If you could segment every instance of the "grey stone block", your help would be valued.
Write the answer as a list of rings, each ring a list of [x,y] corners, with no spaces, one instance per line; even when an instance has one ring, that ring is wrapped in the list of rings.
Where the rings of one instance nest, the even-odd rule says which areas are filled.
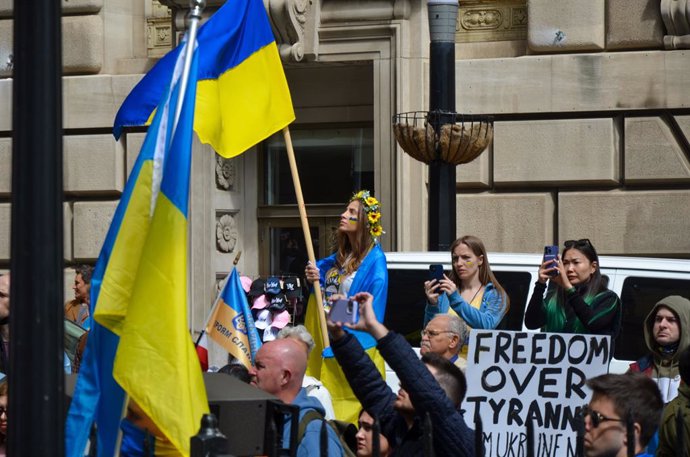
[[[90,13],[98,12],[103,7],[103,0],[61,0],[63,14]],[[13,6],[14,0],[0,0],[0,17],[11,17],[13,13]]]
[[[130,91],[143,75],[109,76],[94,75],[94,76],[63,77],[64,128],[111,128],[118,109]],[[0,121],[3,119],[0,112]]]
[[[64,260],[68,262],[72,260],[72,250],[73,246],[72,242],[73,238],[72,233],[72,205],[68,202],[63,202],[63,256]]]
[[[0,261],[6,261],[10,260],[10,252],[11,232],[10,228],[11,224],[11,205],[8,203],[0,203]]]
[[[605,13],[604,2],[600,0],[528,0],[528,45],[531,50],[539,52],[554,52],[600,50],[605,48]]]
[[[487,189],[490,185],[490,176],[491,172],[490,167],[491,147],[488,147],[480,156],[470,163],[460,165],[456,167],[456,178],[457,188],[463,189],[476,188]]]
[[[12,60],[11,56],[14,54],[13,45],[13,21],[11,19],[0,19],[0,77],[8,77],[12,75],[8,65]]]
[[[607,185],[617,185],[619,178],[619,160],[617,135],[611,119],[579,119],[577,120],[564,120],[496,122],[494,128],[494,182],[497,186],[506,185],[590,185],[594,184]]]
[[[11,158],[12,140],[9,138],[0,138],[0,196],[9,196],[11,189]]]
[[[674,256],[688,256],[690,252],[690,238],[687,233],[690,222],[690,190],[668,190],[660,191],[571,192],[559,194],[559,240],[589,238],[597,249],[599,254],[616,255]]]
[[[126,168],[127,178],[129,176],[138,156],[144,141],[146,133],[131,133],[126,133]]]
[[[107,201],[105,202],[75,202],[73,205],[73,232],[74,236],[73,257],[75,261],[93,261],[97,259],[118,202],[116,201]]]
[[[94,13],[99,12],[102,8],[104,4],[104,0],[62,0],[62,8],[63,14],[90,13]]]
[[[690,163],[674,137],[669,127],[662,119],[655,117],[645,117],[641,118],[626,118],[625,123],[625,183],[639,183],[650,182],[654,183],[673,182],[690,182]]]
[[[10,131],[12,127],[12,80],[8,79],[0,79],[0,131]]]
[[[632,49],[640,49],[663,48],[664,27],[660,12],[659,2],[655,0],[607,0],[605,4],[606,10],[606,50]]]
[[[675,120],[679,125],[683,133],[686,140],[690,141],[690,116],[675,116]]]
[[[516,193],[514,194],[465,194],[457,196],[457,231],[458,236],[470,234],[480,237],[489,251],[502,252],[540,252],[545,244],[552,243],[554,232],[554,199],[550,193]]]
[[[10,256],[11,246],[10,248],[11,238],[11,203],[0,203],[0,261],[7,261],[11,260]],[[71,208],[69,203],[63,203],[63,257],[65,261],[70,261],[72,257],[72,251]]]
[[[95,15],[66,17],[62,18],[62,54],[63,70],[65,74],[82,73],[99,73],[103,64],[103,21],[99,16]],[[6,64],[10,55],[13,54],[13,25],[12,20],[0,20],[0,77],[11,77],[11,71]]]
[[[64,136],[64,186],[66,192],[80,194],[118,194],[124,189],[124,153],[121,143],[115,141],[111,135],[80,135],[80,136]]]
[[[63,70],[66,74],[83,73],[97,73],[102,69],[104,58],[104,27],[102,18],[97,15],[86,15],[82,16],[65,17],[62,22],[63,44]]]
[[[687,76],[690,72],[690,51],[638,51],[610,53],[526,56],[515,59],[489,59],[456,61],[457,86],[456,91],[456,104],[458,112],[477,113],[571,112],[609,110],[690,107],[690,89]]]

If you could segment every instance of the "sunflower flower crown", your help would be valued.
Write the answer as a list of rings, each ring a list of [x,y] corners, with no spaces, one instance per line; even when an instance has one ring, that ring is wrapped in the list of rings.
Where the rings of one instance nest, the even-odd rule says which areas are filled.
[[[352,196],[351,201],[358,200],[362,203],[367,220],[367,222],[371,236],[376,239],[385,233],[382,228],[381,221],[380,202],[367,190],[361,190]]]

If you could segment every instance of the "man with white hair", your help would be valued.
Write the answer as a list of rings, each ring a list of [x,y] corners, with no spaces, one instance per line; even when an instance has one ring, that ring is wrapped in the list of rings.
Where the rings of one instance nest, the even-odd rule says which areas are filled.
[[[311,376],[305,375],[302,386],[306,391],[308,396],[314,397],[323,405],[325,412],[324,419],[331,420],[336,419],[332,403],[332,399],[329,391],[318,379]],[[306,350],[307,360],[315,345],[313,338],[304,325],[297,325],[292,327],[285,326],[277,335],[277,339],[292,338],[303,343]]]
[[[422,331],[422,338],[419,352],[423,355],[427,353],[435,353],[447,359],[464,371],[467,363],[465,358],[458,356],[467,335],[467,326],[458,316],[449,314],[439,314],[429,321],[426,326]]]

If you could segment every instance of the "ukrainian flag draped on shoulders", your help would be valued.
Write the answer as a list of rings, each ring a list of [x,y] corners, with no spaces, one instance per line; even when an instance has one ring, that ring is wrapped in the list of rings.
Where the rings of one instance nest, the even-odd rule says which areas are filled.
[[[307,374],[321,380],[331,394],[336,418],[353,423],[357,423],[357,416],[361,406],[349,386],[341,369],[336,360],[330,347],[325,347],[320,328],[317,305],[313,292],[309,298],[305,320],[305,325],[314,338],[316,345],[310,356],[308,365]],[[374,298],[373,302],[375,314],[379,322],[383,322],[386,308],[388,285],[388,275],[385,255],[379,244],[375,243],[356,271],[349,293],[350,297],[360,292],[370,292]],[[374,362],[381,373],[385,376],[385,362],[376,349],[376,340],[366,332],[345,329],[355,336]],[[320,272],[320,283],[325,285],[325,275],[336,263],[336,253],[316,262]]]
[[[259,0],[229,0],[200,28],[198,33],[199,59],[197,92],[194,122],[194,129],[202,142],[210,144],[216,152],[225,157],[236,156],[291,123],[295,118],[289,91],[277,48],[263,2]],[[180,48],[178,47],[159,61],[135,87],[126,99],[117,114],[114,125],[114,135],[119,138],[123,127],[147,124],[163,93],[160,81],[171,74]]]

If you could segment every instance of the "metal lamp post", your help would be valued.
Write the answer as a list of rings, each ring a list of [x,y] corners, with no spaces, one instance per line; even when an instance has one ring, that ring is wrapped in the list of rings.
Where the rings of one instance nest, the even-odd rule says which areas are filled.
[[[430,36],[430,64],[429,111],[403,113],[393,116],[395,138],[403,150],[414,158],[429,165],[428,247],[430,251],[448,250],[456,236],[456,181],[455,166],[472,161],[486,149],[493,136],[492,120],[489,116],[463,115],[455,112],[455,36],[458,0],[428,0],[428,9]]]

